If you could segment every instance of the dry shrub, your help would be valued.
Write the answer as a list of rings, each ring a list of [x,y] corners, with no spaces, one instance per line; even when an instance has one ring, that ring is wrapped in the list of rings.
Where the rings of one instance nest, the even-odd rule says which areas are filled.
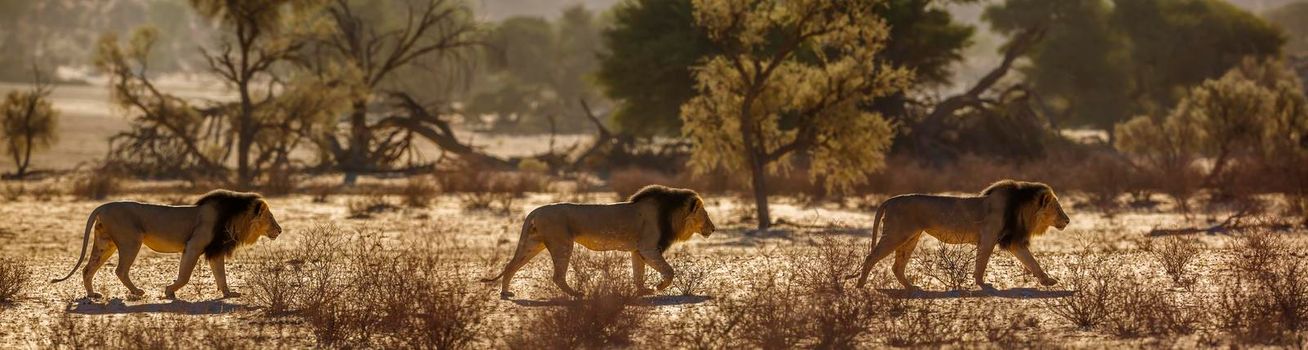
[[[26,187],[20,182],[14,181],[16,182],[8,182],[3,185],[5,186],[0,186],[0,198],[4,198],[5,200],[10,202],[17,201],[26,193]]]
[[[682,296],[690,296],[700,290],[706,280],[719,269],[720,264],[713,260],[702,258],[695,258],[682,253],[669,255],[667,259],[673,267],[676,274],[673,281],[672,287],[676,289]]]
[[[313,225],[299,234],[301,241],[293,248],[284,254],[285,260],[268,260],[250,280],[251,291],[250,296],[254,303],[268,313],[274,315],[321,312],[323,305],[328,304],[341,293],[332,279],[343,269],[340,265],[341,253],[339,249],[345,242],[343,231],[333,223]]]
[[[300,245],[283,255],[289,259],[266,267],[253,281],[253,299],[270,313],[298,315],[306,320],[319,346],[347,348],[387,348],[456,349],[473,347],[478,337],[484,330],[492,299],[465,278],[472,272],[454,260],[456,254],[443,254],[440,246],[412,245],[400,250],[388,249],[380,243],[380,234],[374,231],[359,231],[347,237],[335,226],[323,225],[308,229]]]
[[[538,192],[546,186],[546,177],[542,174],[535,172],[518,172],[496,171],[482,166],[470,165],[463,165],[436,178],[443,192],[458,194],[465,208],[469,210],[485,210],[496,209],[503,214],[511,212],[517,199],[524,197],[527,192]]]
[[[398,209],[398,207],[389,200],[384,194],[377,192],[373,192],[368,194],[351,199],[347,204],[350,219],[363,219],[370,218],[377,214]]]
[[[899,347],[920,347],[960,342],[965,333],[954,324],[960,319],[961,308],[940,306],[941,301],[926,299],[913,301],[903,300],[894,300],[895,304],[881,325],[882,329],[879,333],[885,334],[885,340],[888,345]]]
[[[1121,207],[1119,199],[1122,195],[1137,189],[1144,185],[1148,180],[1134,170],[1130,163],[1110,155],[1104,154],[1094,154],[1073,165],[1076,173],[1080,175],[1074,178],[1076,183],[1068,185],[1085,193],[1088,204],[1101,211],[1108,216],[1114,215]]]
[[[1112,300],[1116,296],[1114,292],[1119,286],[1122,267],[1101,255],[1097,255],[1088,249],[1083,249],[1072,256],[1067,257],[1073,259],[1067,266],[1067,271],[1060,282],[1074,293],[1069,296],[1050,300],[1045,303],[1050,312],[1080,328],[1087,329],[1098,326],[1108,314]]]
[[[583,299],[565,301],[562,305],[537,311],[528,316],[523,329],[530,330],[516,333],[506,340],[508,348],[583,349],[598,349],[625,348],[633,345],[633,337],[649,317],[646,311],[629,305],[637,299],[637,292],[626,271],[630,260],[623,255],[593,252],[579,252],[572,259],[574,274],[572,285],[585,295]]]
[[[122,183],[121,175],[114,171],[94,171],[75,180],[72,186],[71,193],[75,196],[83,199],[94,200],[102,200],[121,191]]]
[[[1042,333],[1030,332],[1039,328],[1039,320],[1033,315],[1034,309],[1027,307],[1017,307],[1004,300],[998,302],[991,302],[966,308],[962,318],[963,324],[972,326],[980,336],[980,338],[1004,348],[1032,348],[1026,345],[1038,340],[1038,336]],[[1035,339],[1023,338],[1023,332],[1036,336]]]
[[[20,260],[8,258],[0,258],[0,303],[4,303],[13,302],[22,290],[27,287],[30,282],[31,277],[30,270]]]
[[[1188,267],[1198,258],[1201,251],[1200,245],[1195,238],[1186,236],[1172,236],[1148,241],[1145,250],[1163,266],[1164,270],[1174,283],[1179,285],[1187,283]]]
[[[1194,332],[1198,323],[1197,315],[1181,305],[1176,296],[1164,290],[1154,288],[1149,282],[1130,277],[1122,278],[1122,285],[1116,290],[1109,306],[1109,310],[1105,318],[1104,327],[1108,333],[1121,338],[1134,338],[1150,336],[1167,336],[1179,334],[1189,334]]]
[[[1284,344],[1298,341],[1298,334],[1307,328],[1308,314],[1308,263],[1297,254],[1303,247],[1291,243],[1272,233],[1256,232],[1241,237],[1233,249],[1227,273],[1219,283],[1213,307],[1213,317],[1221,328],[1229,332],[1243,343]]]
[[[402,196],[404,205],[411,207],[420,208],[426,207],[430,205],[437,193],[437,188],[432,184],[433,180],[427,177],[412,177],[407,180],[405,185],[402,190]]]
[[[261,194],[268,196],[284,196],[296,192],[297,187],[293,172],[285,166],[271,168],[265,176],[265,181],[259,188]]]
[[[971,284],[971,276],[974,266],[975,246],[937,243],[934,249],[929,250],[924,262],[927,267],[924,274],[951,290],[961,290],[969,288]]]
[[[56,186],[50,185],[38,185],[32,187],[28,192],[32,199],[39,202],[45,202],[55,198],[62,194]]]
[[[643,168],[631,167],[613,171],[608,180],[608,184],[609,188],[616,192],[617,196],[621,199],[625,199],[638,191],[642,188],[649,185],[656,184],[669,185],[673,183],[673,178],[667,174],[662,172]]]

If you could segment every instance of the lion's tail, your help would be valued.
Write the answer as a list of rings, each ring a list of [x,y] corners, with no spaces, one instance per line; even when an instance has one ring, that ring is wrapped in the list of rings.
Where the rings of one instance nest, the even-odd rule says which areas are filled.
[[[497,281],[505,275],[508,269],[509,265],[513,263],[513,260],[522,248],[518,247],[514,253],[514,257],[510,257],[510,261],[500,273],[492,277],[480,279],[481,282],[489,283]],[[524,221],[519,240],[519,246],[526,239],[529,232],[533,227],[530,213]]]
[[[879,206],[874,216],[874,223],[872,229],[872,250],[875,251],[879,234],[879,232],[885,209],[891,201],[888,199]],[[846,279],[861,278],[867,273],[868,269],[867,264],[872,263],[870,259],[872,252],[869,252],[869,257],[860,266],[859,270],[847,276]]]
[[[50,280],[50,283],[57,283],[68,279],[74,274],[84,261],[85,259],[90,234],[94,224],[98,218],[100,213],[104,206],[99,206],[89,216],[85,226],[81,252],[79,255],[79,259],[71,271],[64,277]]]

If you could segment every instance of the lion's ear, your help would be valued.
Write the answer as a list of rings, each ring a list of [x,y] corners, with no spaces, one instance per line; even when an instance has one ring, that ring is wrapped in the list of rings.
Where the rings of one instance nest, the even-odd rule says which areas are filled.
[[[692,197],[689,201],[688,209],[688,213],[692,213],[696,212],[699,208],[700,202],[699,198]]]
[[[1039,203],[1041,208],[1049,206],[1053,202],[1054,198],[1053,194],[1050,191],[1046,190],[1041,192]]]
[[[266,207],[266,203],[262,200],[256,200],[252,208],[254,212],[254,213],[258,213],[262,212],[265,208]]]

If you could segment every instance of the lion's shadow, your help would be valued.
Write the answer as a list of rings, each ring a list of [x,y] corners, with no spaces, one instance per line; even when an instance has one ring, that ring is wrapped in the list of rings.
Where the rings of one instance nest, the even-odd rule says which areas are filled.
[[[244,305],[228,303],[226,299],[218,299],[194,302],[179,300],[172,300],[160,303],[145,303],[128,305],[122,298],[113,298],[104,303],[93,303],[86,299],[79,300],[76,305],[68,307],[66,311],[70,313],[89,315],[125,314],[142,313],[167,313],[193,315],[211,315],[224,314],[238,311],[248,308]]]
[[[629,301],[626,305],[633,306],[641,306],[652,307],[663,306],[686,305],[703,303],[713,299],[711,296],[692,295],[662,295],[658,296],[650,296],[642,297]],[[545,300],[515,299],[508,300],[520,306],[529,307],[549,307],[574,305],[583,301],[569,298],[557,298]]]
[[[975,298],[997,298],[1020,299],[1048,299],[1068,297],[1073,295],[1076,291],[1064,290],[1044,290],[1033,288],[1011,288],[1012,289],[962,290],[940,291],[919,290],[915,291],[908,291],[901,289],[878,289],[889,297],[903,299],[952,299]]]

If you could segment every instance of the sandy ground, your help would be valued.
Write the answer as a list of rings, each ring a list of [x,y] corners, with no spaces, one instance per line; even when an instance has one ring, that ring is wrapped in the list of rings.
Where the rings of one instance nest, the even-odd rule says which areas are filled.
[[[251,307],[248,297],[220,299],[207,267],[199,267],[190,284],[178,293],[179,301],[162,300],[162,290],[176,274],[179,255],[157,253],[144,249],[132,270],[132,278],[148,293],[143,299],[133,300],[113,275],[114,258],[98,273],[94,284],[109,300],[95,303],[85,300],[78,276],[56,285],[44,282],[67,273],[77,256],[85,217],[98,203],[63,197],[40,203],[27,199],[0,203],[0,256],[22,260],[32,269],[34,281],[17,303],[0,308],[0,348],[39,348],[46,344],[50,328],[65,313],[74,318],[136,318],[183,317],[222,323],[252,323],[260,319],[260,310]],[[528,209],[559,199],[555,194],[534,194],[518,202],[511,213],[463,210],[458,197],[443,194],[429,208],[404,208],[367,219],[348,219],[347,204],[354,196],[334,195],[325,203],[316,203],[308,196],[279,197],[269,200],[287,233],[273,242],[265,238],[228,262],[229,282],[238,290],[247,289],[254,258],[293,247],[304,238],[297,236],[309,226],[334,221],[348,230],[363,229],[377,231],[383,239],[395,241],[442,239],[476,251],[474,264],[486,272],[500,268],[516,241],[521,218]],[[781,198],[774,207],[777,216],[795,224],[765,235],[746,235],[749,225],[737,219],[747,212],[736,199],[710,197],[708,207],[721,230],[707,239],[699,236],[673,249],[673,253],[720,263],[706,281],[703,291],[693,296],[678,296],[670,291],[646,298],[655,322],[677,323],[679,316],[713,304],[717,298],[731,295],[758,267],[776,260],[768,257],[831,237],[863,249],[869,244],[870,211],[829,205],[808,208]],[[1087,248],[1128,252],[1134,268],[1164,279],[1157,264],[1138,251],[1149,228],[1160,226],[1199,225],[1203,222],[1187,222],[1179,215],[1148,211],[1123,213],[1107,221],[1099,213],[1071,210],[1072,224],[1062,232],[1053,231],[1037,239],[1034,252],[1055,278],[1063,272],[1068,253]],[[1122,343],[1101,334],[1080,330],[1042,310],[1050,298],[1062,297],[1074,292],[1062,286],[1042,287],[1023,273],[1013,257],[997,253],[987,277],[1000,291],[991,295],[974,291],[949,291],[925,281],[925,296],[955,305],[1008,305],[1036,310],[1041,331],[1052,344],[1094,348]],[[518,302],[495,301],[494,327],[512,330],[518,317],[560,296],[548,278],[549,260],[545,253],[534,259],[514,281]],[[314,343],[303,326],[292,323],[280,346],[311,347]],[[889,260],[879,264],[879,288],[893,294],[898,287],[888,279]],[[1215,269],[1216,253],[1206,253],[1196,267],[1201,280]],[[120,199],[169,202],[183,195],[123,195]],[[1207,251],[1226,246],[1229,236],[1200,236]],[[925,238],[917,254],[933,249],[934,239]],[[593,201],[612,200],[613,194],[593,194]],[[497,286],[485,285],[484,294],[497,295]],[[910,270],[922,267],[915,261]],[[658,279],[651,271],[651,282]]]

